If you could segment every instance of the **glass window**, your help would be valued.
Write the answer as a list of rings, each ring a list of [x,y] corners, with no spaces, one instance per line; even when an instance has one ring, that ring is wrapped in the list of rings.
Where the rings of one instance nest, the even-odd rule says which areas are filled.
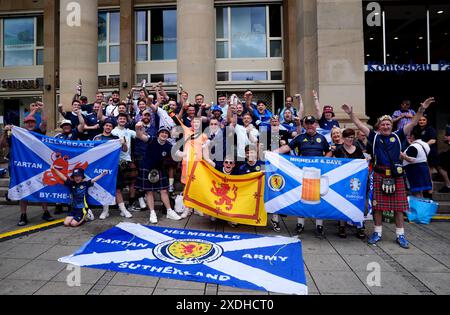
[[[282,57],[282,41],[280,40],[271,40],[270,43],[270,57]]]
[[[282,71],[271,71],[271,80],[282,80]]]
[[[267,72],[263,71],[256,71],[254,72],[232,72],[232,81],[266,81],[267,79]]]
[[[34,64],[35,49],[34,40],[35,40],[34,33],[34,17],[28,18],[13,18],[4,20],[4,26],[3,35],[4,41],[3,45],[4,55],[4,66],[30,66]]]
[[[110,46],[110,62],[119,62],[120,60],[120,46]]]
[[[232,58],[250,58],[267,57],[266,30],[266,7],[231,7],[231,42]]]
[[[392,64],[403,64],[412,62],[417,63],[428,63],[427,52],[427,22],[426,5],[385,5],[386,29],[386,51],[387,63]]]
[[[450,54],[450,5],[436,5],[434,6],[430,6],[430,32],[431,48],[430,46],[431,54],[431,63],[437,64],[445,60],[449,60]]]
[[[147,44],[139,44],[137,45],[136,54],[136,60],[139,61],[147,61],[148,59],[148,48]]]
[[[216,50],[217,48],[216,54],[217,58],[228,58],[228,42],[224,41],[218,41],[216,46],[217,46]]]
[[[102,12],[98,14],[98,62],[101,63],[107,62],[107,14],[106,12]]]
[[[176,14],[176,10],[151,10],[151,60],[173,60],[177,58],[177,33]]]
[[[270,27],[270,37],[282,37],[281,16],[281,6],[277,5],[270,5],[269,8],[269,15],[270,23],[269,21]]]
[[[43,65],[44,61],[44,51],[43,49],[39,49],[37,50],[36,51],[36,65]]]
[[[216,23],[217,27],[216,32],[216,38],[219,39],[227,39],[228,37],[228,8],[221,7],[217,7],[219,8],[216,8]]]
[[[151,82],[154,83],[160,82],[169,83],[175,83],[177,80],[177,74],[151,74]]]
[[[218,72],[217,75],[217,81],[229,81],[229,73],[227,72]]]
[[[147,11],[137,11],[136,14],[136,41],[139,42],[146,42],[148,41],[148,37],[147,26],[148,26],[147,19]]]
[[[120,13],[118,12],[111,12],[110,15],[110,35],[109,42],[112,43],[120,43]]]
[[[43,16],[38,16],[37,19],[37,27],[36,34],[37,32],[36,46],[41,47],[45,46],[44,45],[44,27]]]

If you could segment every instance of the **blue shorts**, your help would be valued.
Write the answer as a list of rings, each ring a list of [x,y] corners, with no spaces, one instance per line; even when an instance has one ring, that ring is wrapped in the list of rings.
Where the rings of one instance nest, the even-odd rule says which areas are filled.
[[[84,208],[82,209],[73,209],[69,212],[68,217],[74,217],[72,218],[78,222],[78,223],[82,222],[85,218],[87,214],[87,210]]]

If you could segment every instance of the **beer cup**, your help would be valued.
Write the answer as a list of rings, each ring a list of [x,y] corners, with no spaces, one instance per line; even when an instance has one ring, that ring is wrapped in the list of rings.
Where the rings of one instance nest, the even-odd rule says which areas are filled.
[[[327,194],[329,190],[329,179],[325,176],[321,176],[321,170],[316,168],[308,168],[303,168],[303,172],[302,191],[301,202],[305,204],[310,204],[312,205],[320,203],[321,196],[323,196]]]

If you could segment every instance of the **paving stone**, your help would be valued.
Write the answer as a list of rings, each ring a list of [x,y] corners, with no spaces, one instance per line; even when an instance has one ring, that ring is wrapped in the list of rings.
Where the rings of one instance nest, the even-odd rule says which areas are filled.
[[[326,239],[322,240],[316,240],[318,239],[310,240],[306,240],[302,239],[302,245],[303,253],[304,255],[311,254],[337,254],[337,252],[330,244]]]
[[[207,283],[206,286],[205,291],[205,295],[217,295],[218,291],[218,285],[216,284]]]
[[[268,292],[255,290],[247,290],[240,288],[227,286],[219,285],[218,288],[218,295],[264,295],[268,295]]]
[[[81,268],[80,273],[80,280],[81,284],[93,284],[97,283],[100,278],[106,273],[106,270],[93,269],[89,268]],[[63,265],[63,270],[60,271],[57,275],[57,276],[52,279],[52,281],[57,282],[65,282],[67,281],[67,277],[75,270],[73,269],[67,270],[67,265]]]
[[[83,295],[87,294],[90,289],[91,289],[92,285],[88,285],[84,284],[85,285],[71,287],[66,284],[67,283],[61,282],[48,282],[36,292],[33,294],[36,295]]]
[[[307,283],[308,290],[308,294],[314,293],[318,293],[319,291],[315,283],[314,282],[312,277],[309,271],[305,268],[305,272]]]
[[[34,259],[42,254],[52,247],[52,245],[46,244],[19,244],[0,254],[0,257],[7,258],[30,259]]]
[[[433,254],[441,254],[450,255],[450,249],[449,242],[444,241],[440,240],[435,240],[433,241],[417,241],[413,243],[414,246],[427,253],[432,255]]]
[[[155,277],[152,277],[136,275],[123,273],[117,273],[114,277],[109,283],[109,285],[122,286],[145,287],[149,287],[154,288],[157,284],[159,279]]]
[[[105,287],[101,293],[101,295],[150,295],[153,293],[154,289],[155,288],[139,287],[117,286],[115,286],[109,285]]]
[[[427,255],[392,255],[393,258],[398,262],[406,269],[411,272],[411,271],[418,272],[450,272],[450,270],[444,265]]]
[[[61,271],[65,267],[58,262],[50,261],[38,260],[34,260],[27,264],[22,267],[15,272],[11,274],[7,277],[8,279],[27,280],[38,280],[49,281]]]
[[[315,282],[320,293],[326,292],[329,293],[339,293],[343,294],[364,293],[370,293],[365,286],[353,272],[339,271],[311,271],[311,275]]]
[[[158,289],[177,289],[198,290],[204,290],[205,288],[205,283],[198,282],[184,281],[172,279],[165,278],[161,278],[158,283],[157,288]]]
[[[56,261],[60,258],[65,257],[71,255],[76,252],[79,248],[79,246],[73,246],[55,245],[55,246],[51,248],[47,251],[41,255],[36,258],[36,259],[41,260],[47,260]]]
[[[416,295],[421,293],[405,279],[402,276],[395,272],[386,272],[382,271],[380,275],[380,286],[371,286],[367,283],[367,279],[370,273],[369,271],[357,271],[358,276],[366,285],[371,293],[377,295]],[[371,276],[370,279],[374,279]]]
[[[1,259],[0,260],[0,279],[7,277],[10,274],[16,271],[26,264],[30,262],[32,260],[23,259],[19,259],[3,258]]]
[[[435,254],[431,254],[432,257],[438,261],[443,264],[448,268],[450,268],[450,255],[443,255]]]
[[[0,295],[31,295],[42,287],[46,282],[46,281],[19,280],[9,279],[5,279],[0,282]]]
[[[410,244],[410,248],[408,249],[401,248],[396,242],[392,241],[384,241],[384,240],[379,242],[376,246],[380,247],[383,250],[390,255],[399,254],[412,255],[416,255],[423,254],[423,252],[418,248],[412,244]]]
[[[315,255],[309,254],[311,255],[304,255],[304,261],[310,271],[351,271],[345,261],[337,254],[333,255],[319,255],[313,254]]]
[[[180,289],[160,288],[156,288],[154,292],[153,291],[153,295],[174,295],[178,296],[193,295],[204,295],[204,290],[196,290]]]
[[[66,238],[68,234],[50,233],[49,233],[45,231],[42,231],[35,234],[32,234],[25,238],[23,242],[27,244],[46,244],[55,245]]]
[[[431,273],[417,272],[413,272],[414,275],[430,289],[436,294],[441,295],[450,295],[450,273]]]
[[[353,271],[366,271],[367,269],[368,264],[371,263],[375,262],[379,264],[381,268],[381,271],[387,271],[387,272],[391,271],[395,271],[391,266],[380,257],[379,256],[374,254],[368,255],[360,254],[362,255],[354,254],[348,254],[346,255],[342,255],[343,258],[348,264]]]
[[[369,246],[368,246],[366,242],[363,242],[359,240],[345,240],[339,239],[341,240],[332,241],[331,244],[335,249],[336,251],[342,255],[349,254],[374,254],[374,253],[373,249]]]

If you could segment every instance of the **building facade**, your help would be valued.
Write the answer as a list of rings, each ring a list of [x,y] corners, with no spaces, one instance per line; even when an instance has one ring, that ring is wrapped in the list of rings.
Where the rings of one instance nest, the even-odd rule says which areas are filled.
[[[430,95],[436,96],[441,103],[439,111],[448,115],[449,98],[432,83],[448,78],[450,67],[445,60],[450,61],[448,39],[442,31],[449,28],[450,6],[437,3],[404,1],[320,0],[176,0],[0,0],[0,114],[6,122],[19,123],[26,113],[29,104],[37,100],[44,100],[51,128],[56,128],[59,117],[56,112],[59,102],[68,110],[77,84],[81,79],[84,95],[93,100],[97,89],[108,93],[118,89],[124,99],[132,86],[138,87],[144,79],[149,86],[162,80],[166,89],[175,97],[180,86],[192,94],[203,93],[207,102],[215,102],[219,93],[242,93],[247,89],[252,89],[256,99],[264,99],[276,110],[284,105],[285,96],[300,93],[304,96],[307,113],[313,113],[312,89],[318,90],[322,104],[334,105],[338,120],[349,121],[339,108],[343,103],[352,104],[358,116],[365,120],[373,119],[383,113],[392,113],[403,99],[411,98],[414,104]],[[412,64],[432,66],[424,71],[412,71]],[[435,121],[439,129],[443,129],[445,118]],[[408,82],[423,83],[410,90]],[[420,36],[424,45],[415,44]]]

